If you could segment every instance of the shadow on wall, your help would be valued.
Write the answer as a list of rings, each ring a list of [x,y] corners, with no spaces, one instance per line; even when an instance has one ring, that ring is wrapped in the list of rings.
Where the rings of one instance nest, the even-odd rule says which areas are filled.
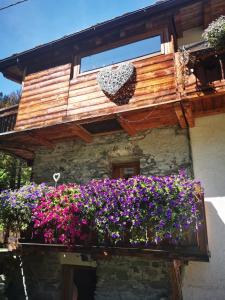
[[[188,266],[185,269],[183,284],[183,290],[184,300],[209,300],[213,299],[220,300],[225,300],[225,228],[225,197],[223,198],[208,198],[205,204],[206,206],[206,216],[208,233],[209,243],[209,249],[211,253],[211,258],[209,263],[195,262],[190,262]],[[224,202],[224,210],[221,206],[221,202]]]
[[[212,260],[214,265],[216,263],[220,266],[221,266],[219,262],[219,256],[223,259],[224,265],[223,272],[224,270],[224,276],[225,274],[225,198],[213,198],[206,200],[205,207],[206,205],[206,217],[208,234],[209,244],[209,248],[211,252],[211,262]],[[221,202],[224,202],[222,207]],[[225,281],[224,283],[223,282],[225,288]],[[221,217],[220,213],[222,213]],[[223,280],[224,281],[225,276]]]
[[[6,255],[2,254],[0,257],[0,299],[3,300],[24,300],[25,298],[24,287],[22,278],[21,274],[20,263],[18,256],[17,257],[10,254]]]

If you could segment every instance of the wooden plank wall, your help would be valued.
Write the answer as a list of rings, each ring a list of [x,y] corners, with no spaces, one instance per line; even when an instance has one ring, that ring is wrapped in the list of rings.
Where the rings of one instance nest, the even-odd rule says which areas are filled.
[[[139,109],[152,106],[154,104],[170,101],[176,99],[176,90],[174,72],[174,65],[173,54],[166,55],[160,55],[133,62],[136,68],[136,84],[134,94],[128,104],[119,106],[110,100],[101,90],[96,80],[97,72],[92,73],[81,76],[81,75],[70,81],[70,87],[68,103],[68,110],[66,120],[77,120],[88,119],[94,117],[104,116],[121,112],[127,112],[135,109]]]
[[[25,78],[22,98],[20,103],[16,126],[16,130],[38,127],[74,120],[84,120],[88,118],[100,117],[141,108],[149,107],[154,104],[165,102],[169,102],[176,99],[176,89],[174,73],[174,54],[160,55],[139,60],[134,63],[137,74],[135,92],[128,104],[120,106],[117,105],[104,95],[97,83],[96,78],[97,72],[82,75],[70,80],[71,64],[53,68],[29,75]]]
[[[196,2],[190,5],[182,7],[176,12],[175,16],[176,32],[179,38],[183,37],[183,31],[189,30],[195,27],[202,27],[202,29],[206,28],[211,22],[217,18],[222,15],[225,15],[225,1],[223,0],[196,0]]]
[[[206,27],[213,21],[217,18],[222,15],[225,15],[225,1],[223,0],[209,0],[208,3],[205,4],[204,11],[204,27]]]
[[[23,90],[18,113],[16,125],[16,130],[19,130],[27,128],[39,127],[53,124],[62,122],[62,118],[66,116],[67,103],[68,97],[69,87],[69,83],[71,68],[71,64],[64,65],[52,68],[29,75],[25,77]]]

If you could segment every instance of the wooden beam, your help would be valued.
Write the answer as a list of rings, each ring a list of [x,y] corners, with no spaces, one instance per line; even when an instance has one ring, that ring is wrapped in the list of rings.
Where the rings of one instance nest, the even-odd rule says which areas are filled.
[[[118,119],[118,121],[123,129],[128,133],[128,135],[132,136],[138,133],[137,132],[137,131],[135,127],[130,123],[121,116]]]
[[[9,147],[2,145],[0,145],[0,150],[4,151],[2,152],[8,152],[6,153],[12,154],[23,159],[30,161],[34,159],[34,152],[30,150],[26,149],[23,149],[15,147]]]
[[[168,261],[179,260],[192,261],[196,261],[209,262],[209,258],[208,255],[198,250],[190,249],[190,247],[185,248],[183,247],[173,247],[175,248],[168,247],[166,251],[166,249],[152,249],[140,248],[114,247],[98,246],[94,246],[90,245],[89,247],[85,247],[82,245],[74,245],[70,251],[76,253],[91,254],[100,258],[105,257],[105,252],[109,256],[115,255],[118,256],[129,256],[142,257],[156,259],[165,259]],[[44,244],[38,243],[34,241],[27,242],[25,243],[21,241],[19,244],[25,249],[32,249],[33,252],[36,248],[36,251],[63,251],[68,251],[68,247],[66,245],[58,244]],[[32,251],[28,250],[26,251]]]
[[[224,114],[225,112],[225,107],[219,107],[221,108],[217,108],[209,110],[199,111],[195,111],[194,116],[195,118],[200,117],[210,116],[220,114]]]
[[[178,260],[173,260],[170,264],[170,275],[171,291],[171,295],[170,299],[173,300],[181,300],[183,299],[182,294],[182,278],[181,274],[182,262]]]
[[[77,136],[85,142],[87,143],[91,143],[93,140],[93,138],[91,134],[85,129],[82,126],[78,125],[70,125],[67,127],[70,131],[70,132]]]
[[[187,103],[182,103],[183,110],[185,115],[185,118],[187,122],[189,127],[192,128],[195,126],[195,121],[192,109],[192,106],[190,102],[185,102]]]
[[[0,141],[0,147],[4,147],[13,148],[21,150],[25,150],[32,151],[34,147],[35,146],[30,145],[26,145],[21,143],[15,142],[13,140],[9,141],[5,140],[6,141]]]
[[[175,111],[179,124],[181,128],[187,128],[187,124],[185,116],[180,102],[176,103],[175,102],[174,107]]]
[[[55,147],[54,143],[45,138],[39,133],[34,132],[30,132],[28,135],[30,140],[32,141],[33,140],[34,142],[38,142],[38,144],[45,146],[50,149],[53,149]]]

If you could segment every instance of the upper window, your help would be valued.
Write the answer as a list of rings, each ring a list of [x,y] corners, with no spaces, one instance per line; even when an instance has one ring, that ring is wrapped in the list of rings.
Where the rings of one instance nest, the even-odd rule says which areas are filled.
[[[112,177],[115,178],[120,178],[127,179],[133,176],[136,176],[140,174],[140,162],[129,162],[131,163],[127,163],[113,164],[112,173]]]
[[[161,37],[162,36],[158,35],[153,37],[142,40],[128,44],[112,49],[95,54],[88,56],[82,57],[81,60],[80,73],[81,73],[108,66],[114,64],[132,59],[155,53],[161,52]]]

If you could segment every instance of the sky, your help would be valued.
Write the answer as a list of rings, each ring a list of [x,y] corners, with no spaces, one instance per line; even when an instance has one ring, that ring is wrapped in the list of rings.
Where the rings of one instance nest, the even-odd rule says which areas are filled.
[[[28,0],[28,1],[4,10],[0,11],[0,59],[2,59],[20,52],[48,42],[98,23],[137,9],[153,4],[156,0],[63,0]],[[0,74],[0,92],[7,94],[20,89],[20,85],[6,79]],[[18,0],[0,0],[0,8],[18,2]]]

